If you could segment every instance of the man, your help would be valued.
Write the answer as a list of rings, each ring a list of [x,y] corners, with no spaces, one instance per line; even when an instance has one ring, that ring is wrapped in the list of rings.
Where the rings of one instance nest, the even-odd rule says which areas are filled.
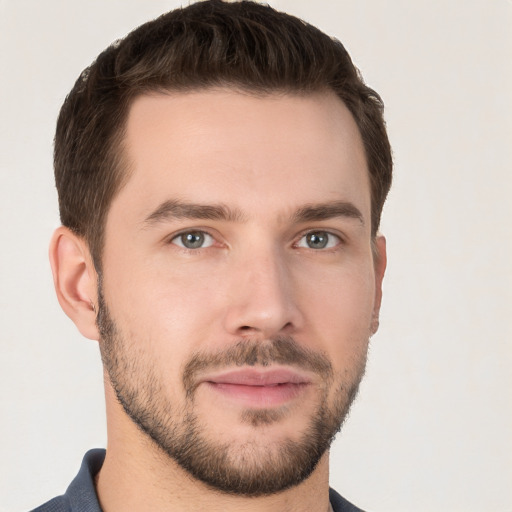
[[[360,511],[328,487],[329,446],[347,414],[364,371],[369,337],[376,331],[386,259],[384,238],[378,234],[380,215],[391,181],[391,155],[378,94],[365,86],[342,45],[301,21],[253,2],[229,3],[213,0],[174,11],[140,27],[104,51],[80,77],[61,109],[55,141],[55,170],[62,224],[51,241],[50,256],[59,303],[84,336],[99,341],[105,375],[108,450],[91,450],[66,493],[35,510],[42,511],[195,511],[199,510]]]

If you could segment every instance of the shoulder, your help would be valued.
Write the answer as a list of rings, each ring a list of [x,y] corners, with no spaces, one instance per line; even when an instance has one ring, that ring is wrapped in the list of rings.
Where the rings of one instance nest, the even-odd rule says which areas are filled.
[[[329,496],[330,502],[334,512],[365,512],[359,508],[352,504],[332,489],[329,489]]]
[[[75,478],[69,486],[64,495],[59,496],[32,510],[31,512],[101,512],[94,485],[94,477],[101,467],[105,456],[105,450],[90,450],[84,457],[80,470]]]

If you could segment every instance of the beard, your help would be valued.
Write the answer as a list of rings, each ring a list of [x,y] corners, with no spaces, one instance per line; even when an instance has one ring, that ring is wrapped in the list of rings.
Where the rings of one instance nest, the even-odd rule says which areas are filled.
[[[100,346],[102,361],[117,398],[126,413],[142,432],[154,441],[159,449],[174,461],[190,475],[213,489],[223,493],[252,497],[274,494],[299,484],[309,477],[341,428],[342,424],[357,393],[366,363],[366,349],[352,369],[336,377],[329,359],[323,354],[302,347],[289,336],[276,337],[267,341],[244,339],[220,352],[195,354],[186,362],[182,374],[184,405],[172,403],[164,383],[154,368],[154,364],[137,344],[123,335],[110,314],[100,286],[98,292],[98,309],[97,322],[100,333]],[[322,382],[315,405],[307,426],[297,439],[286,438],[275,444],[250,438],[239,442],[232,439],[228,442],[212,439],[207,422],[201,421],[195,408],[196,390],[200,382],[198,375],[203,371],[235,366],[269,366],[273,364],[288,365],[317,373]],[[286,408],[246,409],[240,414],[240,421],[251,426],[255,431],[279,422],[287,415]]]

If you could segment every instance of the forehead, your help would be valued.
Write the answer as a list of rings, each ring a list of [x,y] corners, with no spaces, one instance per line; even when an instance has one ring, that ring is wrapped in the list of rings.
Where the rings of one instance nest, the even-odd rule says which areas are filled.
[[[357,199],[359,208],[369,213],[370,204],[368,176],[363,146],[357,126],[346,106],[333,92],[303,95],[273,94],[258,96],[226,89],[184,93],[154,94],[138,97],[131,107],[127,121],[124,148],[130,168],[130,177],[114,203],[120,202],[143,215],[158,203],[170,199],[181,199],[207,203],[218,202],[234,204],[244,210],[292,209],[307,203]]]

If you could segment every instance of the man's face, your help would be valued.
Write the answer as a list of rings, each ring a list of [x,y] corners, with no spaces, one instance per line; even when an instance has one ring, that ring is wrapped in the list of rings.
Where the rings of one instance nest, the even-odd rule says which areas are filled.
[[[332,94],[299,96],[273,95],[258,97],[223,89],[189,93],[143,96],[136,100],[129,113],[124,150],[130,165],[130,177],[113,202],[107,218],[99,319],[103,360],[114,389],[126,412],[157,444],[193,476],[222,491],[250,495],[268,494],[299,483],[313,471],[342,423],[364,371],[368,341],[379,303],[383,265],[375,265],[370,233],[370,191],[363,147],[355,122],[342,102]],[[377,248],[383,251],[383,241],[377,240]]]

